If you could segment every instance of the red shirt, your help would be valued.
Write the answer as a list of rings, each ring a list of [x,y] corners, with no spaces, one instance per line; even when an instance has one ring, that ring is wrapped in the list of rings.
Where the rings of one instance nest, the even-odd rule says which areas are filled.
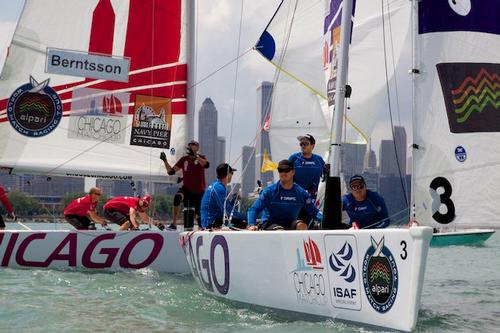
[[[117,211],[127,216],[130,212],[130,208],[133,208],[141,212],[145,211],[139,207],[139,202],[140,198],[134,197],[125,196],[123,197],[116,197],[107,201],[103,208],[107,210]]]
[[[206,185],[205,178],[205,167],[203,167],[195,157],[186,155],[181,158],[175,165],[183,171],[183,187],[192,192],[197,193],[203,193],[205,189]],[[198,155],[205,159],[207,158],[203,155]]]
[[[0,184],[0,200],[7,211],[10,215],[13,211],[13,208],[6,194],[5,193],[4,189]]]
[[[97,203],[92,203],[91,199],[91,195],[86,195],[88,196],[81,197],[74,200],[66,207],[64,211],[64,215],[70,215],[87,216],[88,212],[91,211],[95,211]]]

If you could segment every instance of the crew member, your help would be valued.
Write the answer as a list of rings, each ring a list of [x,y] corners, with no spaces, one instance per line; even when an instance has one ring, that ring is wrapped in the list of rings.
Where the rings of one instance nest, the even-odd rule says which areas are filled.
[[[12,219],[15,220],[17,219],[12,205],[7,196],[3,187],[0,184],[0,200],[2,203],[7,212],[7,216]],[[4,230],[6,226],[2,216],[0,214],[0,230]]]
[[[139,230],[139,224],[137,217],[139,216],[144,223],[151,219],[145,211],[151,206],[152,198],[150,195],[146,195],[140,198],[124,196],[125,197],[116,197],[107,201],[103,208],[104,208],[104,216],[109,220],[116,224],[120,225],[120,230]],[[165,226],[158,221],[152,220],[152,223],[157,226],[159,230],[164,230]]]
[[[88,195],[73,200],[64,210],[64,216],[67,222],[71,224],[76,230],[87,230],[91,229],[95,230],[95,226],[92,221],[99,223],[104,227],[107,224],[105,219],[97,215],[96,211],[96,207],[101,197],[102,193],[101,189],[93,186],[90,190]]]

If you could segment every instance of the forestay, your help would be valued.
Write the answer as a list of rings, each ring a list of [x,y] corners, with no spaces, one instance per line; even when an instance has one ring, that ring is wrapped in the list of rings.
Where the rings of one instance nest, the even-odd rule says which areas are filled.
[[[426,0],[418,2],[418,30],[416,62],[419,73],[415,75],[415,142],[419,147],[413,151],[415,161],[416,213],[419,222],[436,226],[498,226],[498,191],[496,186],[500,181],[500,148],[497,143],[500,139],[500,101],[500,52],[498,14],[500,10],[500,2],[493,0],[444,2]]]
[[[129,179],[166,180],[164,167],[157,157],[161,149],[170,150],[173,160],[183,153],[190,124],[186,108],[187,80],[187,13],[185,0],[93,0],[89,1],[69,0],[31,0],[26,3],[12,43],[0,83],[0,167],[19,172],[44,174],[107,177],[115,179]]]
[[[184,248],[192,274],[201,287],[210,294],[243,303],[289,312],[297,319],[297,313],[302,313],[304,318],[327,317],[406,331],[410,331],[416,326],[428,249],[433,230],[428,227],[413,227],[408,229],[363,230],[349,231],[288,231],[276,232],[228,231],[184,233]]]

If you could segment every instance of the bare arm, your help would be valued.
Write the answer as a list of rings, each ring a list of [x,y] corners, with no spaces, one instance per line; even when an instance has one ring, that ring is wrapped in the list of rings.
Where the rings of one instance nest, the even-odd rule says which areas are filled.
[[[134,228],[139,228],[139,224],[136,219],[136,210],[134,208],[130,208],[130,212],[129,217],[130,215],[130,221],[132,224]]]
[[[94,211],[92,210],[88,212],[88,213],[91,219],[92,220],[101,224],[102,225],[106,225],[106,220],[103,218],[97,215],[98,214]]]
[[[161,223],[162,222],[153,219],[149,217],[147,213],[145,212],[138,212],[139,215],[144,222],[149,222],[150,220],[152,224],[156,226],[160,225]]]

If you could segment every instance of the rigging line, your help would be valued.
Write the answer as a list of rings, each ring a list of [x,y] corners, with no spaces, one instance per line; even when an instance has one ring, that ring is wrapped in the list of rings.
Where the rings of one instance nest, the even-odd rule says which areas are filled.
[[[392,24],[390,6],[390,2],[388,2],[387,5],[388,24],[389,28],[389,34],[391,42],[391,52],[393,74],[394,84],[396,103],[397,112],[398,120],[398,124],[401,125],[400,107],[399,100],[398,85],[396,67],[394,55],[395,53],[394,48],[394,44],[392,28]]]
[[[382,20],[382,27],[383,45],[384,61],[384,65],[386,81],[386,89],[388,101],[388,105],[390,120],[393,143],[394,150],[398,172],[405,202],[408,207],[409,203],[406,191],[405,181],[403,181],[401,166],[399,160],[398,150],[397,149],[395,139],[395,132],[394,128],[392,110],[391,103],[391,99],[388,75],[387,53],[386,48],[387,43],[386,42],[385,22],[384,5],[384,0],[382,0],[381,4]],[[405,143],[403,149],[406,149],[406,143]]]
[[[238,34],[237,53],[235,73],[234,81],[233,86],[233,99],[231,117],[231,121],[229,141],[230,141],[229,146],[229,157],[231,156],[231,152],[233,140],[232,140],[234,124],[236,98],[239,67],[239,58],[238,56],[240,51],[241,37],[243,17],[244,0],[242,0],[241,4],[240,15],[239,30]],[[226,206],[229,196],[226,196],[224,203],[224,216],[226,216]],[[230,193],[231,194],[235,187],[232,187]],[[231,214],[232,217],[232,211]]]
[[[227,67],[238,60],[240,58],[241,58],[247,54],[255,48],[251,47],[237,57],[231,60],[217,69],[212,72],[208,74],[199,81],[195,83],[187,88],[188,90],[193,88],[197,86],[211,77],[223,69]]]

